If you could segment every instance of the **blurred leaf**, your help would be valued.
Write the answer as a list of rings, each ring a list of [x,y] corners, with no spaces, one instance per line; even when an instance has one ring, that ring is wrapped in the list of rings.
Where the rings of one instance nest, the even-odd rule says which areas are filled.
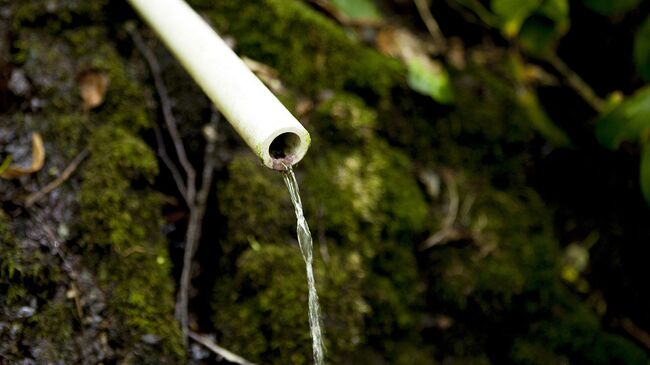
[[[32,161],[30,167],[23,167],[15,165],[10,165],[0,174],[0,178],[7,179],[13,179],[39,171],[43,167],[45,156],[45,152],[42,138],[39,133],[32,133]]]
[[[567,134],[557,126],[547,114],[540,103],[537,95],[534,90],[526,85],[527,70],[528,66],[524,62],[519,52],[512,51],[509,53],[508,64],[510,73],[513,77],[517,85],[517,102],[520,108],[525,113],[528,120],[536,131],[542,135],[548,141],[558,147],[571,147],[571,141]]]
[[[377,8],[375,2],[372,0],[330,0],[333,6],[350,20],[355,21],[376,21],[381,20],[381,14]]]
[[[519,36],[520,45],[530,54],[540,57],[553,51],[555,47],[557,39],[557,35],[555,31],[554,25],[545,19],[531,18],[524,25]]]
[[[569,5],[568,0],[545,0],[539,9],[538,13],[558,23],[568,23],[569,19]]]
[[[517,93],[519,103],[522,108],[535,129],[547,140],[554,145],[558,147],[570,147],[571,143],[570,139],[563,130],[556,126],[550,117],[546,113],[540,104],[536,95],[531,90],[523,89]]]
[[[539,8],[534,15],[526,20],[521,29],[519,37],[520,43],[525,50],[536,56],[543,56],[554,51],[559,40],[569,30],[569,5],[567,0],[546,0]]]
[[[596,12],[606,16],[621,13],[628,11],[632,9],[642,2],[644,0],[582,0],[587,7]]]
[[[8,169],[12,160],[12,156],[10,155],[3,160],[2,164],[0,164],[0,175],[5,171]]]
[[[451,104],[453,101],[453,93],[449,77],[443,66],[438,63],[427,58],[414,58],[408,62],[408,84],[414,90],[422,94],[431,96],[433,99],[442,104]]]
[[[646,86],[640,90],[633,96],[622,102],[611,110],[603,114],[598,120],[596,126],[596,136],[599,142],[604,146],[611,149],[617,149],[620,144],[624,141],[637,141],[650,131],[650,86]]]
[[[543,0],[491,0],[491,7],[493,11],[501,20],[501,29],[506,37],[511,38],[517,35],[524,22],[541,4]]]
[[[637,68],[641,76],[645,81],[650,82],[650,17],[648,17],[643,24],[637,33],[635,38],[634,51],[634,55]]]
[[[642,153],[640,165],[640,185],[642,193],[646,201],[650,206],[650,143],[645,143]]]
[[[377,49],[383,54],[402,59],[407,63],[410,59],[420,57],[427,58],[429,53],[427,44],[423,42],[421,38],[411,32],[408,28],[388,26],[383,28],[377,33],[376,44]]]

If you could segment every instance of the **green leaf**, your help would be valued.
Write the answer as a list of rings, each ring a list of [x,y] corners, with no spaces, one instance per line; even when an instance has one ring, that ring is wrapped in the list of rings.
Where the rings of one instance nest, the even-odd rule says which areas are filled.
[[[558,23],[568,23],[569,19],[569,5],[568,0],[546,0],[539,9],[538,13]]]
[[[517,95],[519,104],[525,112],[529,120],[535,129],[549,142],[558,147],[570,147],[571,143],[570,139],[566,133],[556,125],[546,113],[540,104],[536,94],[528,90],[520,90]]]
[[[567,0],[546,0],[539,8],[534,15],[526,20],[521,29],[519,37],[520,43],[524,49],[533,55],[541,57],[555,51],[557,43],[561,37],[565,35],[569,28],[569,5]]]
[[[372,0],[331,0],[331,3],[334,7],[351,20],[356,21],[378,21],[382,19],[381,14],[376,6],[375,2]]]
[[[630,141],[635,142],[645,138],[650,131],[650,86],[646,86],[640,90],[633,96],[622,102],[611,110],[603,114],[598,120],[596,126],[596,136],[599,142],[604,146],[612,150],[617,149],[623,141]]]
[[[640,185],[642,193],[648,205],[650,205],[650,144],[646,143],[643,147],[640,164]]]
[[[501,29],[505,36],[511,38],[517,35],[523,24],[526,19],[535,12],[542,2],[542,0],[491,0],[491,7],[493,11],[501,20]]]
[[[648,17],[642,25],[635,37],[634,50],[635,63],[641,76],[645,81],[650,82],[650,17]]]
[[[10,155],[6,157],[0,165],[0,174],[2,174],[10,165],[12,161],[12,156]]]
[[[408,76],[407,80],[408,84],[413,90],[422,94],[431,96],[433,99],[442,104],[452,104],[454,97],[449,77],[445,69],[438,63],[425,58],[414,58],[408,62]]]
[[[628,11],[634,8],[644,0],[582,0],[587,7],[596,12],[606,16],[623,13]]]

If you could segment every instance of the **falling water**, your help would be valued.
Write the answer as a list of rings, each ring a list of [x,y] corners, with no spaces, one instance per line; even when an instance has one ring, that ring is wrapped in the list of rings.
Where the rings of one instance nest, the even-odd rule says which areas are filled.
[[[316,365],[322,365],[324,356],[323,349],[323,343],[320,322],[320,312],[313,271],[313,246],[312,237],[306,219],[304,218],[298,185],[292,168],[288,167],[286,171],[282,172],[283,178],[287,186],[292,202],[294,206],[297,220],[297,235],[300,249],[306,265],[306,270],[308,282],[309,292],[308,302],[309,306],[309,321],[313,346],[313,351],[314,361]]]

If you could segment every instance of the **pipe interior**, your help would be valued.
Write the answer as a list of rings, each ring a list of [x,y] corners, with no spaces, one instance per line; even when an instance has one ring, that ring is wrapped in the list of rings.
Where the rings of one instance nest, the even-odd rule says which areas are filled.
[[[269,147],[269,153],[272,158],[277,159],[282,159],[290,156],[295,154],[300,144],[300,138],[296,133],[286,132],[276,137],[272,142]]]

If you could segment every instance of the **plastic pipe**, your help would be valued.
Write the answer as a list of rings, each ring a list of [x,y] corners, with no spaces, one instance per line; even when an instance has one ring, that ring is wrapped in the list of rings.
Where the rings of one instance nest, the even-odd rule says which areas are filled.
[[[301,160],[309,147],[310,137],[306,130],[204,20],[187,4],[182,0],[128,0],[145,21],[151,26],[164,43],[249,146],[268,168],[283,170]]]

